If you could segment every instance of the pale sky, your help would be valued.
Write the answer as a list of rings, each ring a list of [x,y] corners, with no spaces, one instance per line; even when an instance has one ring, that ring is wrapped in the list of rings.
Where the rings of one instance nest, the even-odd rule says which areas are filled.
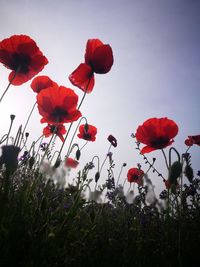
[[[101,1],[89,0],[63,0],[59,1],[47,0],[34,1],[28,0],[0,0],[0,41],[14,34],[25,34],[34,39],[41,50],[50,62],[39,75],[47,75],[59,84],[71,88],[81,97],[83,92],[72,85],[68,79],[69,74],[84,60],[85,46],[88,39],[93,38],[98,38],[112,47],[114,56],[114,65],[109,73],[95,76],[96,85],[92,93],[87,96],[81,108],[81,112],[88,120],[89,124],[95,125],[98,129],[97,139],[96,143],[89,143],[83,151],[81,161],[83,165],[95,155],[99,155],[102,162],[109,146],[106,139],[110,133],[118,139],[118,147],[111,150],[114,152],[113,157],[116,163],[115,171],[117,176],[124,161],[128,164],[122,176],[124,179],[129,168],[134,167],[140,162],[144,170],[148,169],[135,149],[134,140],[129,136],[147,119],[153,117],[167,117],[175,121],[179,127],[179,132],[175,140],[174,145],[180,153],[184,153],[186,149],[184,142],[187,136],[200,134],[200,38],[200,0],[105,0]],[[1,126],[1,136],[8,130],[10,113],[16,115],[13,131],[21,124],[25,123],[27,117],[35,101],[35,93],[30,89],[30,81],[19,87],[12,86],[0,106]],[[40,135],[44,125],[40,125],[40,117],[36,109],[27,130],[30,134],[30,139],[34,140]],[[148,153],[148,158],[156,157],[160,158],[155,164],[165,177],[167,172],[164,164],[164,160],[160,151]],[[200,147],[194,146],[191,151],[195,173],[200,169]],[[7,78],[9,71],[0,65],[0,90],[2,93],[7,84]],[[165,189],[162,180],[151,173],[152,182],[159,188]],[[75,142],[82,144],[81,140],[76,139]],[[61,144],[58,139],[58,148]]]

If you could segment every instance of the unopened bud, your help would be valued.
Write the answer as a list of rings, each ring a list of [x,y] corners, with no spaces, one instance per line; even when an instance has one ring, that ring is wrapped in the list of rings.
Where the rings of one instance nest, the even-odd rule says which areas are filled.
[[[54,166],[54,168],[58,168],[60,166],[61,162],[62,161],[58,159],[55,163]]]
[[[170,183],[175,183],[180,175],[181,175],[182,171],[182,165],[179,161],[175,161],[172,165],[169,173],[169,179]]]
[[[79,149],[76,151],[76,159],[79,160],[81,155],[81,153]]]
[[[15,115],[13,114],[12,115],[11,113],[10,118],[12,122],[15,118]]]
[[[97,183],[100,177],[100,173],[98,172],[96,172],[95,177],[95,182]]]

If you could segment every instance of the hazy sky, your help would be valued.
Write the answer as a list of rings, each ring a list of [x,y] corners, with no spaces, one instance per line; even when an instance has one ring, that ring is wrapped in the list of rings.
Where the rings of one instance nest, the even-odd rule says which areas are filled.
[[[87,117],[89,123],[95,125],[98,129],[97,141],[89,144],[83,151],[82,163],[88,162],[96,153],[103,160],[109,145],[106,139],[109,134],[113,134],[118,140],[118,147],[112,150],[114,153],[113,157],[116,163],[115,171],[117,175],[123,162],[129,163],[122,176],[125,177],[128,169],[140,162],[144,170],[147,168],[135,149],[134,140],[129,136],[147,119],[153,117],[167,117],[174,120],[179,126],[179,133],[175,139],[174,145],[182,154],[186,149],[184,141],[188,135],[200,134],[200,39],[200,0],[104,0],[100,1],[90,0],[63,0],[59,1],[47,0],[34,1],[24,0],[0,0],[0,40],[15,34],[26,34],[33,38],[50,62],[40,74],[48,75],[59,84],[73,89],[81,97],[83,92],[71,85],[68,79],[69,74],[84,60],[85,45],[89,38],[98,38],[112,46],[114,57],[114,64],[110,72],[104,75],[96,75],[96,84],[92,93],[87,96],[81,108],[82,114]],[[30,81],[22,86],[11,88],[0,106],[1,126],[1,135],[8,129],[10,114],[16,114],[15,128],[26,121],[27,115],[35,101],[35,95],[30,88]],[[30,131],[30,139],[38,138],[44,126],[39,123],[40,118],[36,110],[27,130]],[[160,150],[149,154],[149,158],[155,157],[160,158],[156,163],[157,168],[167,175]],[[8,71],[1,64],[0,69],[0,90],[3,91],[7,84]],[[195,172],[200,169],[199,148],[194,146],[191,150]],[[164,188],[158,177],[151,175],[154,185]]]

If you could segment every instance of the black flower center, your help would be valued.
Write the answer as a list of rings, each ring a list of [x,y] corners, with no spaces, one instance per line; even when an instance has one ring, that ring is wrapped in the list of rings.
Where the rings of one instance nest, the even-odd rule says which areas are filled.
[[[84,132],[83,137],[85,140],[90,140],[91,139],[91,135],[89,133],[85,133]]]
[[[134,174],[133,176],[132,174],[132,179],[135,180],[136,180],[140,177],[138,175]]]
[[[64,118],[65,120],[68,114],[67,111],[63,109],[60,107],[56,107],[52,113],[51,115],[56,122],[59,123],[59,122],[63,122]]]
[[[12,56],[13,60],[11,68],[16,71],[20,66],[20,72],[26,74],[29,70],[29,65],[31,60],[29,56],[24,54],[22,54],[14,53]]]
[[[169,139],[166,137],[158,137],[160,138],[156,138],[156,139],[151,141],[151,147],[158,149],[161,149],[167,146],[169,142]]]

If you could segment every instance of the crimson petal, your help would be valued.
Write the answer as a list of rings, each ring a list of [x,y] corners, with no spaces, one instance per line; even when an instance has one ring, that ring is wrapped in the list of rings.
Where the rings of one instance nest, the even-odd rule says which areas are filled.
[[[81,63],[72,73],[69,77],[70,82],[75,86],[76,86],[82,90],[83,91],[87,93],[91,93],[93,89],[95,81],[94,79],[94,75],[91,67],[88,65],[84,63]]]

